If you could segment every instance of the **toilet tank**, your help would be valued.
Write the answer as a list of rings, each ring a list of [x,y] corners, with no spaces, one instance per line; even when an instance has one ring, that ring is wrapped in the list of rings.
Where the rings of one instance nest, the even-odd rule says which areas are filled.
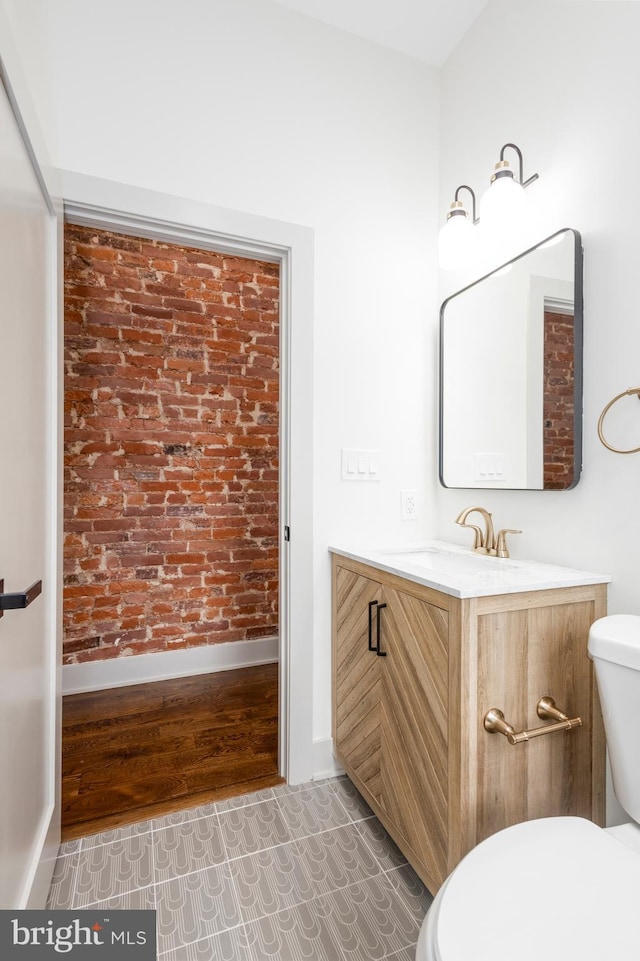
[[[640,615],[609,615],[594,622],[589,633],[588,650],[594,664],[600,698],[615,793],[621,805],[635,821],[640,822]]]

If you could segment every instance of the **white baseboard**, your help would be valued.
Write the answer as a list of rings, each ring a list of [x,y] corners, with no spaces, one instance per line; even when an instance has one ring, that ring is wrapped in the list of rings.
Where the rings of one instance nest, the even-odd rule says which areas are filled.
[[[275,662],[279,660],[279,638],[270,637],[247,641],[238,641],[156,653],[125,656],[107,660],[65,665],[62,670],[62,693],[65,695],[194,675],[217,672]]]
[[[330,737],[319,739],[313,741],[313,780],[319,780],[344,774],[344,770],[334,756],[333,751],[333,739]]]

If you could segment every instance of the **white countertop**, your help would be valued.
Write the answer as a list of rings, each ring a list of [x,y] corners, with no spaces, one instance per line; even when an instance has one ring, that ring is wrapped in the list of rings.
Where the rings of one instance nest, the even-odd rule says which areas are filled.
[[[341,546],[330,546],[329,551],[426,586],[450,595],[463,598],[607,583],[611,582],[611,575],[587,572],[527,560],[493,557],[476,553],[464,547],[439,541],[426,541],[419,544],[396,548],[357,549]]]

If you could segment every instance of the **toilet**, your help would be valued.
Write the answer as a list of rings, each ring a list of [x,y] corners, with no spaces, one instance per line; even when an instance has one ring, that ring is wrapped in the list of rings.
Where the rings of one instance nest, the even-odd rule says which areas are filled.
[[[594,663],[616,796],[634,822],[605,830],[580,817],[552,817],[525,822],[505,829],[481,842],[460,862],[437,893],[422,926],[416,950],[416,961],[539,961],[542,956],[572,961],[640,961],[640,615],[611,615],[594,622],[589,633],[588,651]]]

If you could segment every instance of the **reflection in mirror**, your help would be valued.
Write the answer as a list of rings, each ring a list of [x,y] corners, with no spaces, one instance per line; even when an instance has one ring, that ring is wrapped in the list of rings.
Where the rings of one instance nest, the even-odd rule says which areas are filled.
[[[579,232],[566,228],[445,300],[440,311],[440,482],[447,488],[566,490],[578,483],[581,465],[582,345],[582,247]]]

